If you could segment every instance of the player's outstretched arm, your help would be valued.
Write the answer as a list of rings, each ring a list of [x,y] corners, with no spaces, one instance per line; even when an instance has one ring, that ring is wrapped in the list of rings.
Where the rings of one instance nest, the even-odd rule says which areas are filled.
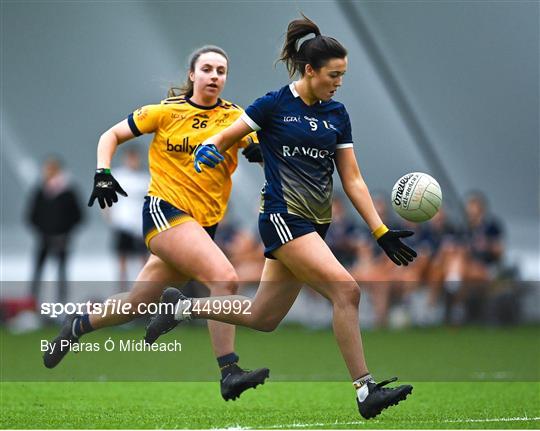
[[[378,244],[385,252],[390,259],[397,265],[406,265],[414,260],[417,255],[415,251],[402,242],[400,239],[413,235],[412,231],[389,230],[381,219],[374,205],[368,188],[361,174],[355,155],[353,148],[345,148],[337,150],[336,157],[336,166],[345,192],[351,201],[353,205],[368,225],[374,237]]]
[[[353,205],[362,217],[372,232],[382,225],[383,223],[375,208],[368,188],[361,174],[355,155],[353,148],[346,148],[342,149],[338,149],[336,153],[336,165],[345,193],[351,201]]]
[[[99,140],[97,150],[97,168],[94,177],[94,184],[91,196],[88,202],[88,206],[92,207],[96,198],[102,210],[106,205],[111,207],[113,203],[118,201],[117,193],[127,197],[127,194],[112,175],[110,168],[112,159],[118,145],[134,137],[134,135],[130,128],[127,120],[123,120],[102,134]]]
[[[218,150],[222,153],[226,151],[235,143],[239,141],[247,135],[253,131],[249,125],[247,125],[245,121],[240,118],[228,127],[223,130],[219,133],[208,140],[216,146]]]

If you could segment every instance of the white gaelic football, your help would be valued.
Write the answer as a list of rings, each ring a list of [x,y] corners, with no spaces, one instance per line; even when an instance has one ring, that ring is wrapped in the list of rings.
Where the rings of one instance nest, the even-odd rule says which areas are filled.
[[[400,216],[409,221],[414,222],[424,222],[432,218],[438,211],[442,203],[442,192],[438,183],[434,178],[427,174],[418,172],[414,172],[402,176],[395,184],[392,190],[392,205],[394,209]]]

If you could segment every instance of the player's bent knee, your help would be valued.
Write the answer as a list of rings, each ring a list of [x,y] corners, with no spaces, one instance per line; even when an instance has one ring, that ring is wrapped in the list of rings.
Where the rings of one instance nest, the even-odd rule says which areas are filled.
[[[360,300],[360,295],[361,295],[359,286],[355,283],[348,283],[343,285],[336,289],[335,294],[332,298],[332,301],[336,306],[343,307],[351,306],[358,307]]]
[[[236,271],[232,267],[225,270],[216,273],[209,279],[216,280],[209,284],[209,288],[213,296],[230,295],[235,295],[238,291],[239,280]]]
[[[225,291],[226,289],[226,294],[230,295],[234,295],[237,294],[238,290],[239,282],[238,277],[235,271],[233,271],[233,273],[229,275],[227,280],[223,282],[223,287]]]

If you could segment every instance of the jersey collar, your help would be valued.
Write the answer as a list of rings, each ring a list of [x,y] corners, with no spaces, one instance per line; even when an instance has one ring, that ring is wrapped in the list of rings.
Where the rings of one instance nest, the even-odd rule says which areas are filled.
[[[289,84],[289,88],[294,98],[296,98],[300,97],[295,87],[295,82],[297,81],[295,81]],[[324,103],[320,99],[318,103],[320,104]],[[311,105],[311,106],[315,106],[318,104],[313,104],[315,105]],[[310,106],[308,105],[307,105],[305,106]]]
[[[219,97],[217,103],[211,106],[205,106],[197,104],[190,99],[191,98],[186,98],[186,101],[191,105],[196,108],[203,110],[211,110],[221,105],[222,103],[222,101]]]
[[[295,87],[295,82],[293,82],[289,84],[289,88],[294,97],[297,98],[299,97],[299,95]]]

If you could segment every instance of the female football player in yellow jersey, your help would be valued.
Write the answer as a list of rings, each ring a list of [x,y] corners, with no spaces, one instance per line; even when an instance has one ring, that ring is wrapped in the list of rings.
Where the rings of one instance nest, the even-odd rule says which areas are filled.
[[[143,209],[143,228],[144,238],[151,255],[139,274],[131,291],[113,296],[104,305],[130,304],[130,312],[122,314],[109,312],[71,316],[44,356],[44,364],[50,368],[56,366],[69,350],[62,341],[77,342],[80,335],[100,328],[124,323],[145,312],[145,305],[157,302],[166,286],[194,279],[208,286],[212,296],[231,295],[237,292],[238,280],[235,270],[224,254],[212,240],[218,223],[224,216],[232,185],[231,175],[236,170],[238,149],[243,147],[249,161],[259,161],[258,148],[251,137],[242,139],[220,157],[220,168],[208,170],[201,175],[193,175],[193,151],[206,139],[233,123],[244,112],[236,105],[219,98],[227,79],[228,57],[222,49],[214,46],[205,46],[192,53],[187,82],[177,95],[173,88],[169,92],[169,98],[156,105],[148,105],[139,109],[101,135],[97,150],[97,168],[94,179],[94,188],[89,201],[91,207],[96,198],[102,209],[118,201],[117,194],[127,195],[111,174],[111,161],[118,145],[144,133],[153,133],[154,137],[149,150],[149,165],[151,180]],[[225,399],[236,399],[244,390],[262,383],[269,373],[268,368],[248,372],[237,366],[238,358],[234,351],[235,326],[219,322],[208,322],[212,345],[222,371],[221,392]]]

